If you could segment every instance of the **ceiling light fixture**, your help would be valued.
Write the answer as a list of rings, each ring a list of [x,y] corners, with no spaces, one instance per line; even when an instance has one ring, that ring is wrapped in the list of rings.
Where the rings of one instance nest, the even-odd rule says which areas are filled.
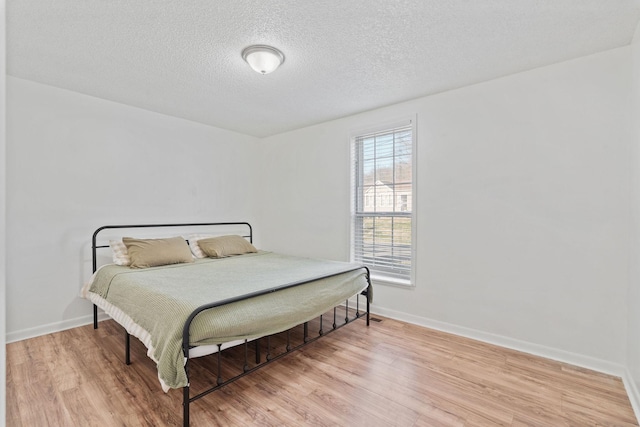
[[[253,45],[246,48],[242,51],[242,57],[251,67],[255,71],[262,74],[267,74],[272,72],[278,68],[284,61],[284,54],[276,48],[264,45]]]

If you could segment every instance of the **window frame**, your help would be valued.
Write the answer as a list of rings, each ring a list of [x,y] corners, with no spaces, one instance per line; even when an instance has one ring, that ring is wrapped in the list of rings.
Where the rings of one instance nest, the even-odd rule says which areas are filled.
[[[417,123],[416,116],[414,115],[408,118],[392,121],[386,124],[364,128],[350,134],[349,141],[351,154],[350,159],[350,238],[350,262],[355,262],[357,223],[356,225],[357,184],[356,180],[358,176],[356,158],[358,154],[356,140],[364,136],[377,133],[381,133],[403,127],[411,127],[411,193],[410,204],[412,208],[410,216],[411,220],[411,263],[409,279],[403,279],[391,276],[370,266],[371,280],[377,283],[405,288],[415,287],[416,270],[417,226],[417,143]],[[365,195],[363,190],[362,199],[362,207],[365,207]]]

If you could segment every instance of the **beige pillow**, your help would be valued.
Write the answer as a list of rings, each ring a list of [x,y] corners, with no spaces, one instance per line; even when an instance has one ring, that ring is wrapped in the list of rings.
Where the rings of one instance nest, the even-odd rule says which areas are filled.
[[[159,239],[136,239],[123,236],[122,240],[126,247],[131,261],[130,267],[135,268],[146,268],[156,266],[181,263],[189,263],[194,261],[188,245],[184,238],[178,237]]]
[[[209,257],[217,258],[235,255],[240,255],[248,253],[256,253],[257,249],[243,237],[236,235],[227,235],[229,236],[224,236],[202,239],[197,242],[201,250]]]

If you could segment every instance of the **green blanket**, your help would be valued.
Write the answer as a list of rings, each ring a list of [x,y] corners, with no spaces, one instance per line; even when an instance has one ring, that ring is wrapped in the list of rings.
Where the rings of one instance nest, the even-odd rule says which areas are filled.
[[[168,387],[177,388],[187,386],[182,347],[182,331],[185,320],[199,306],[294,282],[342,272],[358,266],[339,262],[293,257],[266,252],[228,258],[198,260],[192,264],[179,264],[139,270],[110,264],[98,271],[89,291],[97,294],[122,311],[151,335],[153,355],[158,364],[159,377]],[[220,344],[240,339],[251,339],[283,331],[318,316],[366,287],[365,269],[360,269],[292,288],[211,309],[197,316],[190,327],[190,345]]]

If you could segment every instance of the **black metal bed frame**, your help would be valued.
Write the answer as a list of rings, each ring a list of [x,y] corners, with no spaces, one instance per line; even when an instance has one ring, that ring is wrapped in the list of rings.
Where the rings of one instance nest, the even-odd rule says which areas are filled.
[[[190,314],[183,327],[183,351],[185,359],[185,370],[187,377],[187,384],[183,389],[183,427],[189,427],[190,403],[195,401],[226,385],[239,379],[270,363],[279,359],[290,353],[349,323],[362,317],[366,318],[366,325],[370,326],[370,305],[368,293],[371,285],[370,272],[366,265],[342,271],[338,273],[302,280],[224,300],[203,305],[197,308]],[[244,364],[241,373],[226,380],[221,377],[221,362],[222,344],[218,344],[217,359],[217,372],[216,385],[205,390],[195,396],[190,396],[189,366],[190,356],[190,349],[196,347],[189,344],[191,323],[197,315],[204,311],[232,303],[302,285],[318,280],[361,269],[366,270],[367,289],[356,295],[356,307],[354,316],[349,318],[349,300],[345,300],[345,314],[344,323],[338,324],[336,307],[333,308],[333,321],[329,330],[323,330],[323,315],[319,316],[320,326],[317,336],[309,337],[308,322],[303,323],[303,336],[302,343],[291,348],[290,331],[288,331],[285,351],[274,356],[271,355],[271,336],[267,336],[267,353],[264,361],[261,361],[259,342],[261,338],[255,340],[255,349],[256,365],[250,369],[248,365],[248,341],[244,340]],[[216,223],[185,223],[163,224],[111,225],[102,226],[94,231],[92,238],[92,264],[93,272],[97,272],[97,250],[103,248],[109,248],[109,245],[97,245],[97,236],[102,230],[113,229],[192,227],[238,226],[246,226],[249,230],[248,234],[241,236],[253,243],[253,227],[247,222],[218,222]],[[125,363],[130,366],[130,335],[125,329]],[[98,306],[93,303],[93,323],[94,329],[98,328]],[[366,302],[366,309],[365,313],[360,313],[360,295],[364,295]]]

